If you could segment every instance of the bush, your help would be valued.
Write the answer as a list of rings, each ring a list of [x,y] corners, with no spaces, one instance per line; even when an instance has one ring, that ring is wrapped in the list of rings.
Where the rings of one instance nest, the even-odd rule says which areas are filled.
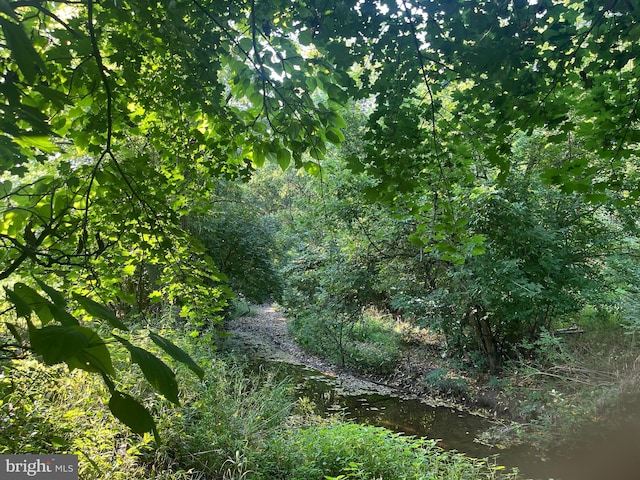
[[[275,380],[273,375],[262,374],[247,376],[239,365],[217,361],[212,363],[201,387],[193,385],[192,396],[182,409],[178,418],[167,418],[167,444],[171,451],[173,457],[179,459],[183,468],[195,469],[206,474],[208,478],[217,478],[221,470],[230,468],[232,462],[237,467],[239,462],[249,450],[261,447],[286,419],[292,406],[289,383]]]
[[[389,374],[394,370],[400,354],[401,335],[394,330],[395,323],[390,317],[381,315],[378,311],[371,309],[364,313],[360,320],[354,326],[348,337],[349,341],[346,345],[348,364],[357,370],[368,373]]]
[[[41,454],[45,453],[66,454],[77,454],[79,458],[79,478],[100,480],[106,478],[121,480],[146,477],[145,467],[138,457],[141,453],[150,451],[153,436],[146,434],[142,436],[134,435],[114,418],[105,404],[95,401],[101,396],[107,398],[106,389],[100,380],[86,372],[79,370],[69,373],[64,366],[48,367],[34,360],[24,360],[5,364],[0,383],[0,454]]]
[[[468,392],[468,384],[464,378],[454,376],[448,373],[446,369],[442,368],[439,368],[432,371],[425,376],[424,379],[425,384],[429,387],[429,389],[443,395],[452,395],[458,397],[464,397]]]
[[[254,459],[256,471],[261,472],[252,478],[266,479],[319,480],[327,478],[348,478],[393,480],[402,479],[467,479],[472,480],[497,478],[497,473],[484,461],[476,461],[453,452],[447,452],[436,446],[434,440],[421,440],[396,434],[382,428],[334,421],[287,433],[276,438],[262,454]]]
[[[289,324],[290,330],[297,343],[309,352],[319,355],[345,367],[352,368],[362,372],[369,373],[388,374],[392,372],[400,355],[401,335],[394,330],[394,322],[389,318],[370,310],[363,315],[358,315],[353,318],[338,314],[332,315],[308,309],[304,311],[298,311],[298,316]]]

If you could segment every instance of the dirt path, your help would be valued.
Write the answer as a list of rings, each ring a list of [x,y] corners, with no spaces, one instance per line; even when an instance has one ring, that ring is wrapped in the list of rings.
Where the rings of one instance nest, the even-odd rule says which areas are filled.
[[[354,394],[361,392],[370,392],[405,397],[404,393],[389,386],[355,376],[318,357],[308,354],[298,347],[288,334],[287,319],[270,304],[252,307],[258,310],[256,315],[240,317],[228,322],[226,330],[231,336],[225,343],[227,349],[246,352],[269,361],[275,361],[301,365],[311,368],[331,377],[335,377],[342,390]]]

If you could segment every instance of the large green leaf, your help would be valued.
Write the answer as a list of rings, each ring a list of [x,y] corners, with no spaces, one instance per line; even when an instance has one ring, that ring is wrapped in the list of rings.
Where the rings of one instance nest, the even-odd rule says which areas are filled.
[[[14,293],[27,303],[32,310],[36,312],[41,321],[43,326],[47,325],[54,317],[52,309],[54,305],[43,297],[36,291],[32,288],[21,282],[14,284]]]
[[[16,310],[16,314],[18,317],[29,318],[32,312],[32,310],[28,303],[19,295],[10,289],[6,287],[4,287],[5,292],[8,300],[15,306]]]
[[[31,84],[35,80],[39,69],[42,73],[46,73],[46,68],[40,56],[36,51],[32,42],[26,34],[21,25],[15,23],[0,17],[0,24],[5,36],[7,45],[11,52],[13,60],[15,61],[27,81]]]
[[[89,372],[106,374],[112,376],[116,375],[112,362],[110,354],[103,339],[94,331],[87,327],[79,326],[73,328],[85,334],[89,340],[88,345],[74,356],[65,360],[70,369],[78,368]]]
[[[39,329],[35,328],[29,321],[29,335],[32,349],[36,354],[41,355],[44,361],[47,365],[51,365],[65,361],[75,356],[90,345],[90,339],[83,327],[73,326],[49,326]]]
[[[153,332],[150,332],[150,337],[154,343],[160,347],[175,360],[185,364],[190,369],[202,380],[204,377],[204,370],[183,350],[167,339]]]
[[[63,306],[57,305],[66,303],[60,294],[49,288],[49,295],[58,303],[51,303],[32,288],[20,282],[15,284],[13,292],[5,287],[8,299],[16,306],[18,316],[28,318],[31,312],[35,311],[41,321],[43,326],[47,325],[51,320],[55,320],[65,326],[73,326],[79,324],[78,320],[66,311]]]
[[[146,408],[129,395],[118,391],[113,391],[109,403],[109,407],[114,416],[130,428],[134,433],[141,434],[155,430],[155,423],[152,417]]]
[[[58,291],[46,284],[42,281],[36,278],[36,281],[42,290],[47,293],[47,294],[56,306],[63,309],[67,307],[67,303],[62,293]]]
[[[121,320],[117,317],[113,311],[89,298],[74,292],[73,297],[91,316],[107,320],[112,327],[125,331],[128,331],[127,326],[123,324]]]
[[[117,340],[124,345],[130,353],[132,362],[138,364],[147,380],[155,389],[172,402],[179,405],[178,392],[178,385],[173,371],[161,360],[150,352],[141,348],[134,346],[127,340],[118,336],[114,335]]]

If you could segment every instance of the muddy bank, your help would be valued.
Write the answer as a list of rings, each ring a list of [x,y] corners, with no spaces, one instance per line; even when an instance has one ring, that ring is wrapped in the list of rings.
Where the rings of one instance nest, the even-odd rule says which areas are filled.
[[[426,404],[433,406],[442,406],[466,411],[488,417],[493,416],[489,410],[468,408],[477,402],[471,402],[467,405],[444,398],[425,394],[415,387],[413,379],[407,372],[435,368],[414,356],[399,363],[396,373],[388,377],[367,376],[344,370],[319,357],[311,355],[300,348],[288,334],[286,317],[271,304],[266,304],[252,307],[258,313],[237,318],[227,323],[226,330],[231,336],[225,341],[226,348],[248,350],[256,357],[310,367],[326,375],[335,376],[342,389],[348,394],[358,394],[358,392],[375,393],[409,399],[417,399]]]
[[[292,340],[288,334],[286,317],[272,305],[268,304],[252,307],[258,311],[255,315],[239,317],[227,323],[225,331],[231,335],[225,341],[225,349],[237,349],[244,352],[248,350],[253,356],[267,360],[281,362],[308,367],[335,378],[346,393],[356,395],[361,392],[366,393],[377,393],[387,395],[402,395],[403,392],[382,383],[360,377],[344,371],[332,364],[316,356],[309,354],[303,350]]]

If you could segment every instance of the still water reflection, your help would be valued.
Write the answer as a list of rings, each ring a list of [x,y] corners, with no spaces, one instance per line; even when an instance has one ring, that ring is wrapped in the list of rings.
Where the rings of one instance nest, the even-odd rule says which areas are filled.
[[[291,378],[296,386],[297,396],[308,398],[315,406],[316,413],[321,414],[339,413],[347,419],[360,423],[386,427],[393,431],[419,437],[438,439],[438,444],[443,448],[456,450],[472,457],[483,458],[498,455],[498,463],[511,467],[517,467],[526,478],[552,478],[544,464],[534,453],[523,448],[515,448],[500,450],[480,443],[476,440],[479,435],[493,425],[492,421],[483,417],[448,407],[430,405],[419,400],[378,393],[374,391],[343,384],[335,377],[325,375],[307,367],[287,363],[270,361],[266,363],[269,368],[274,368],[282,375]],[[265,363],[261,362],[261,368],[265,368]]]

